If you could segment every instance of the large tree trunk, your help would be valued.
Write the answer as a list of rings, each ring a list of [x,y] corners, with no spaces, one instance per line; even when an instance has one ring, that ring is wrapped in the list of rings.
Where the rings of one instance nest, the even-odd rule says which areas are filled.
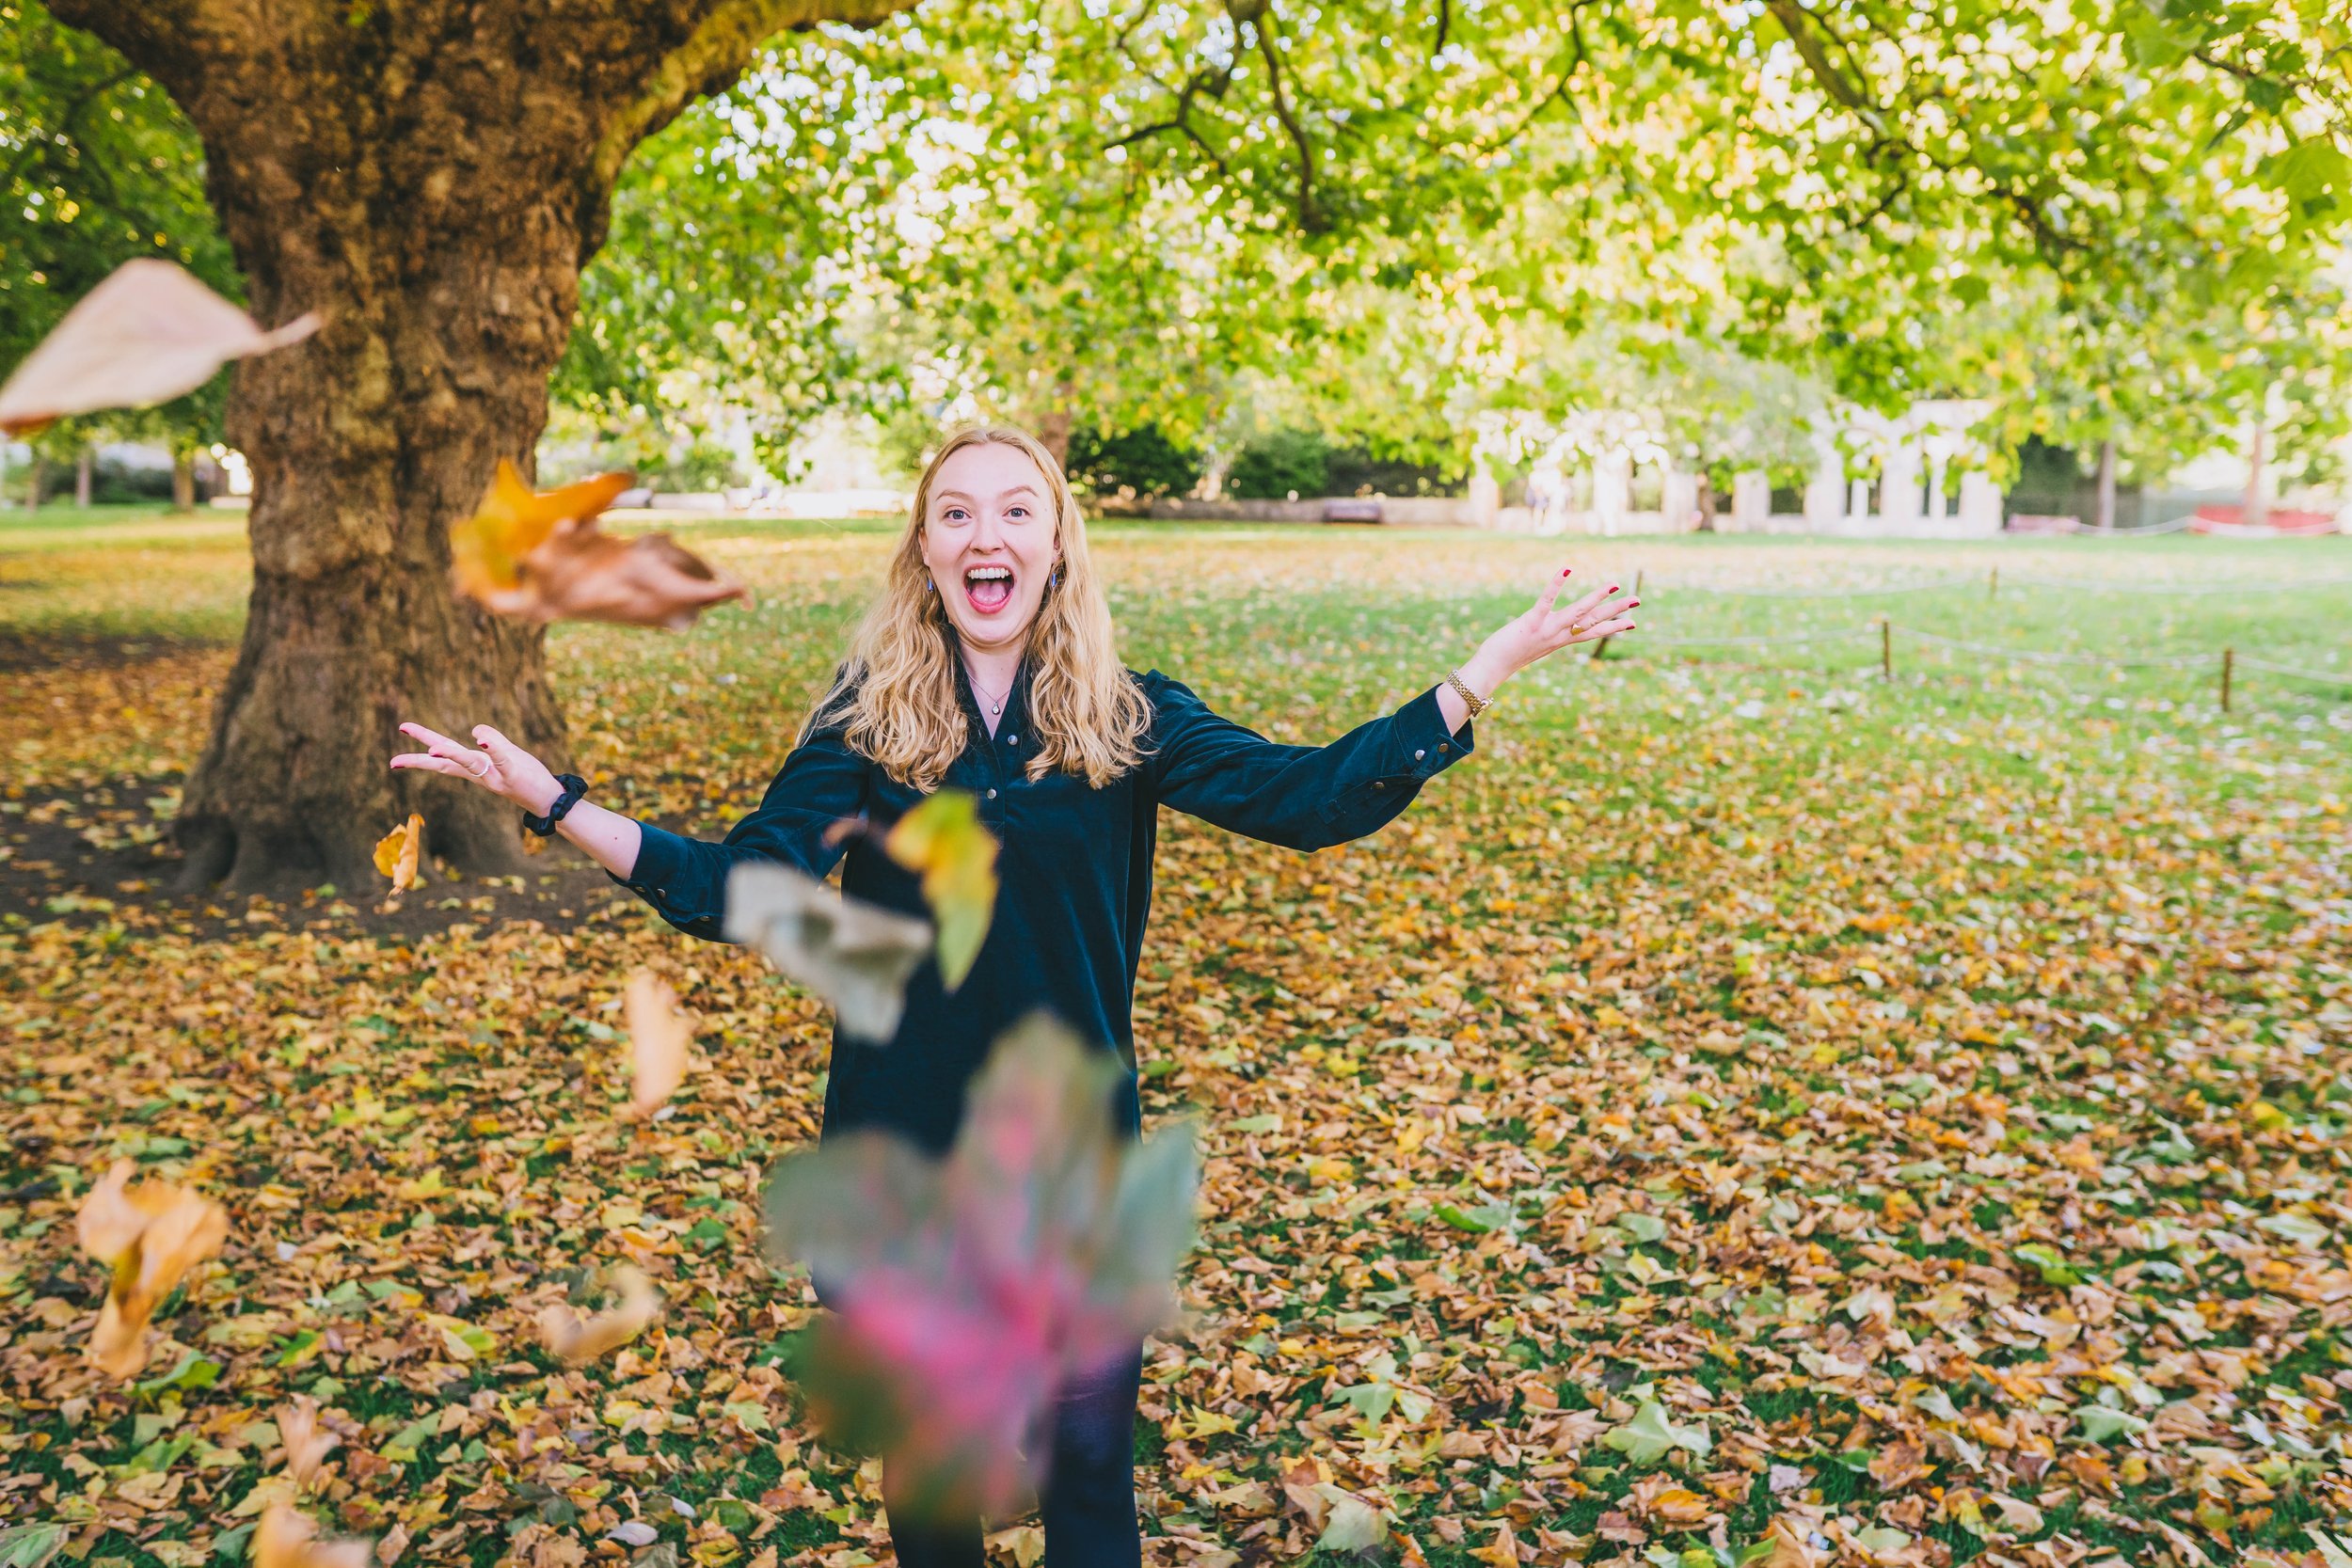
[[[172,510],[176,513],[185,514],[193,511],[196,503],[196,487],[193,453],[176,451],[173,455],[172,481]]]
[[[87,509],[92,503],[94,451],[86,445],[77,453],[74,496],[74,504],[77,509]]]
[[[209,190],[264,324],[316,309],[326,325],[302,345],[244,362],[231,388],[228,436],[251,463],[254,583],[243,644],[175,826],[191,888],[227,877],[238,890],[322,878],[367,886],[373,843],[411,810],[425,816],[429,852],[472,871],[516,864],[517,812],[480,790],[386,766],[405,719],[458,735],[487,722],[560,768],[569,760],[538,630],[495,619],[450,592],[448,528],[475,506],[501,457],[530,472],[550,372],[566,343],[581,264],[602,240],[610,189],[634,142],[739,72],[758,40],[780,27],[833,17],[879,21],[905,0],[421,0],[395,7],[282,6],[253,0],[54,0],[60,19],[95,30],[156,78],[187,113],[206,147]]]

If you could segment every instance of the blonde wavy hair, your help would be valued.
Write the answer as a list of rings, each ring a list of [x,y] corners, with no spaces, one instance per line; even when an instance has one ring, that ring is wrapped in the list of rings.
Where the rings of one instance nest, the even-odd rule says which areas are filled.
[[[1138,765],[1151,718],[1150,703],[1119,659],[1108,605],[1089,554],[1084,522],[1060,467],[1034,436],[1009,424],[981,423],[951,432],[920,477],[906,531],[892,553],[882,591],[863,618],[834,687],[812,712],[802,738],[824,725],[839,724],[847,744],[901,784],[927,793],[940,786],[948,766],[967,745],[970,721],[956,698],[956,635],[940,594],[928,590],[922,546],[932,485],[943,464],[959,450],[985,441],[1013,446],[1033,460],[1051,495],[1061,579],[1045,589],[1024,657],[1030,679],[1028,729],[1039,743],[1025,770],[1032,782],[1057,769],[1084,776],[1091,787],[1102,787]]]

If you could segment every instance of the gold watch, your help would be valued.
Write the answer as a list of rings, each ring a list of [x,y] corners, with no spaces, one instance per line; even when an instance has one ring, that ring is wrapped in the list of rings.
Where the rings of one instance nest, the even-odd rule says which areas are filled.
[[[1448,674],[1447,683],[1464,701],[1470,717],[1474,719],[1493,705],[1490,699],[1483,698],[1475,692],[1455,673]]]

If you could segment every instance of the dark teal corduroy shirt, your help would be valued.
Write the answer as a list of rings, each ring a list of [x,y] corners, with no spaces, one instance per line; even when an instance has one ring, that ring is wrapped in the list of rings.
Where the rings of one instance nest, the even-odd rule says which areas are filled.
[[[1433,689],[1322,748],[1278,744],[1213,712],[1190,689],[1155,672],[1136,677],[1153,709],[1143,765],[1100,790],[1063,771],[1030,782],[1024,769],[1036,746],[1026,731],[1028,671],[1017,677],[996,735],[990,737],[958,660],[958,694],[969,721],[968,741],[943,784],[976,795],[981,820],[1000,841],[1000,892],[990,931],[970,974],[951,995],[930,958],[913,975],[898,1034],[883,1046],[836,1036],[826,1094],[826,1132],[872,1126],[895,1129],[934,1152],[947,1148],[961,1119],[966,1086],[1000,1032],[1040,1006],[1135,1065],[1132,1003],[1151,900],[1158,808],[1162,803],[1238,833],[1305,851],[1369,835],[1401,813],[1427,780],[1472,750],[1471,726],[1447,731]],[[916,880],[863,834],[829,846],[826,832],[838,819],[862,816],[885,827],[921,798],[849,748],[838,728],[821,727],[791,752],[758,808],[716,844],[647,827],[628,886],[686,934],[721,941],[727,875],[739,861],[773,861],[822,879],[846,851],[846,895],[913,914],[925,913]],[[1120,1100],[1129,1131],[1140,1120],[1132,1069]]]

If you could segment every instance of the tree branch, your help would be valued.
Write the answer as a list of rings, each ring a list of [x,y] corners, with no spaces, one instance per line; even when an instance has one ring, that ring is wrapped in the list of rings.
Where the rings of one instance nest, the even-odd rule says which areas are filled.
[[[1315,211],[1313,199],[1312,145],[1304,128],[1292,110],[1284,89],[1271,26],[1271,6],[1253,24],[1261,55],[1267,67],[1271,93],[1276,115],[1293,140],[1299,160],[1299,182],[1295,207],[1300,230],[1310,234],[1323,232],[1327,223]]]
[[[1865,92],[1843,75],[1830,58],[1814,28],[1814,19],[1794,0],[1769,0],[1768,8],[1790,40],[1815,79],[1833,99],[1845,107],[1863,114],[1876,111]]]
[[[760,45],[780,31],[806,29],[830,21],[860,27],[878,26],[898,12],[912,8],[916,0],[719,0],[683,43],[669,51],[634,98],[612,114],[598,141],[592,166],[595,178],[609,190],[635,145],[671,121],[696,99],[730,87],[751,64]]]

